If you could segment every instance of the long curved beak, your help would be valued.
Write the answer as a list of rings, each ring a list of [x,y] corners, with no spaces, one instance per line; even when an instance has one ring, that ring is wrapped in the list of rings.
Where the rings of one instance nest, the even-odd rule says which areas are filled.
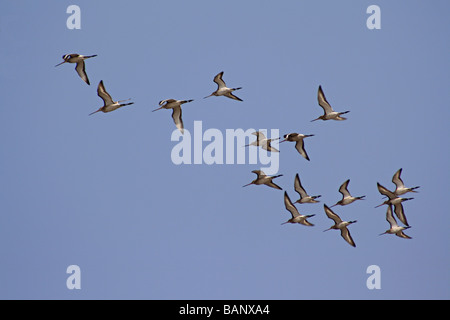
[[[64,61],[60,63],[54,66],[56,67],[62,64],[66,63],[66,61]]]
[[[162,109],[164,107],[159,107],[161,108],[158,108],[154,110],[152,110],[152,112]]]
[[[203,99],[213,96],[213,94],[209,95],[203,98]]]
[[[328,228],[330,229],[323,230],[323,232],[331,230],[333,228]]]
[[[101,108],[89,114],[89,116],[98,112],[101,111]]]
[[[375,208],[377,208],[385,204],[383,203],[381,204],[376,206]]]
[[[244,187],[248,186],[254,183],[250,183],[243,186]]]

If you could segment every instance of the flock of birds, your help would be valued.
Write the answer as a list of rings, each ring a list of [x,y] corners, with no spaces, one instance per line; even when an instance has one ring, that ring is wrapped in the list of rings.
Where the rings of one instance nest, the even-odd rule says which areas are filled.
[[[389,198],[374,208],[387,205],[386,219],[391,227],[382,234],[394,234],[400,238],[412,239],[402,232],[410,227],[407,221],[402,203],[414,198],[403,198],[399,196],[411,192],[416,193],[419,186],[407,188],[401,178],[402,167],[393,176],[392,181],[396,186],[395,190],[391,191],[377,182],[377,187],[380,194]],[[330,207],[324,204],[325,215],[335,223],[326,230],[340,230],[342,238],[354,247],[357,247],[348,229],[349,225],[358,221],[343,221],[331,208],[337,206],[346,206],[358,200],[364,200],[365,195],[356,197],[352,196],[348,189],[350,178],[340,186],[339,191],[343,198]],[[321,201],[315,200],[322,195],[309,196],[302,185],[298,174],[296,174],[294,182],[294,189],[301,197],[293,203],[285,190],[284,194],[284,202],[286,210],[290,212],[292,218],[281,224],[296,223],[308,226],[315,226],[307,220],[315,215],[301,215],[294,204],[317,203]],[[166,99],[159,102],[160,107],[154,110],[167,109],[172,109],[172,118],[177,128],[184,134],[181,106],[194,100],[186,100]],[[104,87],[103,80],[101,80],[96,91],[105,104],[97,110],[89,114],[90,115],[101,111],[105,113],[113,111],[121,107],[133,104],[133,102],[127,103],[121,103],[131,99],[114,101]],[[318,120],[333,120],[342,121],[347,119],[341,116],[351,111],[335,112],[326,98],[321,85],[318,90],[318,104],[323,110],[324,114],[310,122]],[[76,63],[75,70],[84,82],[90,85],[85,69],[85,60],[98,55],[87,56],[74,53],[63,55],[63,61],[55,66],[67,63]],[[244,101],[232,93],[243,88],[242,87],[232,88],[227,87],[223,78],[224,72],[220,72],[212,79],[217,85],[217,89],[205,98],[213,96],[224,96],[237,101]],[[305,149],[303,139],[314,136],[313,134],[290,133],[283,136],[284,140],[279,142],[295,142],[295,148],[302,157],[309,161],[311,161]],[[265,185],[275,189],[281,190],[283,189],[272,181],[283,175],[268,176],[261,170],[252,170],[258,177],[242,187],[253,185]],[[281,138],[267,139],[262,132],[257,131],[253,133],[256,137],[255,141],[245,146],[258,146],[269,152],[280,152],[275,148],[270,143]],[[393,211],[403,225],[399,225],[393,215]]]

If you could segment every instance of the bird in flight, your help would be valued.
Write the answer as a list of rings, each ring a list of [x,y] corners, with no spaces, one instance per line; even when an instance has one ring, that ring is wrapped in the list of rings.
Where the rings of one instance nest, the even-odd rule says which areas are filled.
[[[84,81],[89,85],[90,85],[90,83],[87,75],[85,69],[85,64],[84,60],[90,58],[98,56],[96,55],[85,56],[78,54],[75,53],[71,54],[67,54],[62,57],[64,61],[56,65],[55,67],[65,63],[76,63],[76,65],[75,69],[80,77]]]
[[[324,112],[325,113],[321,116],[313,120],[310,121],[312,122],[320,119],[323,120],[344,120],[348,119],[340,116],[349,112],[351,111],[337,112],[333,110],[333,109],[326,99],[321,86],[319,86],[318,93],[318,101],[319,105],[323,108]]]
[[[233,94],[232,92],[238,90],[242,89],[242,87],[234,88],[228,88],[222,78],[224,72],[223,71],[221,72],[215,76],[213,81],[218,85],[217,90],[212,93],[209,96],[203,97],[206,98],[213,96],[225,96],[231,99],[237,100],[239,101],[243,101],[243,100]]]
[[[117,101],[113,101],[113,100],[106,90],[103,83],[103,80],[101,80],[98,86],[97,91],[98,96],[103,100],[104,104],[104,105],[97,110],[89,114],[90,115],[101,111],[105,113],[113,111],[121,107],[134,104],[134,102],[127,103],[123,104],[121,102],[127,101],[131,99],[129,99]]]
[[[335,224],[328,229],[324,230],[325,231],[332,229],[340,230],[341,231],[341,235],[345,241],[347,241],[351,246],[356,247],[356,245],[353,239],[352,238],[347,226],[356,222],[358,221],[354,220],[356,221],[344,221],[336,214],[325,204],[324,205],[324,209],[326,214],[328,218],[332,219],[335,223]]]
[[[182,117],[182,112],[181,105],[187,103],[194,101],[195,100],[182,100],[170,99],[167,99],[160,101],[159,104],[161,107],[154,110],[152,112],[162,109],[172,109],[172,117],[176,126],[180,131],[183,135],[184,131],[184,127]]]
[[[310,215],[301,215],[290,199],[286,191],[285,190],[284,197],[284,201],[286,209],[287,210],[291,213],[292,217],[292,218],[281,224],[294,223],[292,224],[297,223],[302,224],[306,226],[315,226],[306,219],[314,216],[314,214]]]
[[[264,184],[270,187],[277,189],[282,190],[282,188],[276,184],[271,181],[277,177],[281,177],[282,175],[271,176],[267,176],[262,170],[255,170],[251,171],[257,175],[257,178],[250,183],[243,186],[244,187],[248,186],[253,184],[258,185]]]

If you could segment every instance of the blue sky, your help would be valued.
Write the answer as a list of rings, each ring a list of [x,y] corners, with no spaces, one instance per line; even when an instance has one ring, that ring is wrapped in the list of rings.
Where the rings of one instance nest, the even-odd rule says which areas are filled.
[[[0,256],[0,299],[438,299],[450,299],[448,211],[449,175],[449,42],[448,1],[303,1],[195,1],[1,1],[0,6],[0,84],[2,101],[0,111]],[[320,203],[296,205],[302,214],[316,214],[310,220],[315,226],[279,225],[290,217],[283,204],[283,192],[263,186],[241,187],[255,178],[251,171],[261,166],[249,164],[175,165],[171,159],[173,123],[168,109],[152,113],[159,101],[168,98],[196,100],[182,107],[185,128],[192,131],[194,121],[202,121],[203,129],[278,129],[281,135],[292,132],[316,135],[304,141],[311,162],[297,154],[292,143],[281,143],[277,182],[295,202],[298,197],[293,188],[295,174],[299,174],[304,187],[312,195],[321,194]],[[392,190],[391,178],[400,167],[405,185],[421,187],[404,206],[411,228],[404,232],[414,239],[406,240],[390,235],[377,236],[390,227],[385,219],[386,207],[373,208],[384,200],[376,188],[377,181]],[[332,209],[345,220],[358,220],[349,229],[357,246],[350,247],[335,230],[321,232],[333,224],[324,213],[323,204],[331,205],[340,200],[339,186],[349,178],[352,195],[366,195],[366,200]],[[317,102],[317,89],[320,84],[335,111],[350,110],[347,121],[309,122],[323,113]],[[131,98],[136,104],[108,113],[88,114],[103,105],[96,92],[100,79],[115,100]],[[91,85],[86,85],[76,74],[73,63],[55,67],[68,52],[98,56],[85,62]],[[244,88],[236,92],[243,102],[220,97],[203,98],[217,88],[211,79],[222,70],[228,86]],[[368,30],[366,9],[374,3],[381,8],[381,30]],[[74,4],[81,8],[81,30],[68,30],[66,7]],[[81,270],[81,290],[68,290],[66,267],[77,264]],[[381,289],[368,290],[366,269],[373,264],[381,268]]]

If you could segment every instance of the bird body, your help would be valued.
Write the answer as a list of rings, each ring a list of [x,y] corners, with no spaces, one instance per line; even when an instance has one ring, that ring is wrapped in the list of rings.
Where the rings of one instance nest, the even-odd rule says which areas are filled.
[[[174,122],[176,126],[180,131],[182,133],[184,133],[184,126],[182,118],[182,114],[181,105],[187,103],[194,101],[195,100],[182,100],[170,99],[160,100],[159,104],[161,107],[154,110],[152,112],[162,109],[172,109],[172,117]]]
[[[399,197],[393,192],[389,190],[377,182],[377,187],[379,191],[382,195],[387,196],[389,199],[385,201],[381,204],[375,207],[376,208],[386,204],[387,205],[393,205],[394,207],[394,211],[397,216],[401,222],[407,226],[409,226],[406,217],[404,213],[404,209],[403,207],[402,202],[414,199],[415,198],[403,198]]]
[[[262,148],[263,149],[270,152],[278,152],[280,151],[271,146],[271,142],[275,140],[277,140],[280,138],[271,139],[267,139],[265,135],[261,132],[258,131],[251,134],[256,135],[257,139],[257,140],[245,146],[261,146]]]
[[[335,223],[335,224],[328,229],[324,230],[325,231],[331,230],[332,229],[339,230],[341,231],[341,235],[345,241],[347,241],[351,246],[356,247],[356,245],[347,227],[349,225],[357,222],[356,220],[352,221],[344,221],[336,214],[325,204],[324,205],[324,209],[326,214],[328,218],[332,219]]]
[[[96,55],[95,55],[86,56],[74,53],[72,54],[67,54],[62,57],[64,61],[56,65],[55,67],[60,65],[64,63],[76,63],[76,65],[75,69],[80,77],[84,81],[89,85],[90,85],[90,83],[87,75],[85,69],[85,64],[84,60],[90,58],[98,56]]]
[[[294,184],[294,188],[296,192],[300,195],[300,199],[295,202],[296,203],[302,203],[300,204],[307,203],[318,203],[319,201],[314,199],[316,199],[322,196],[321,195],[313,196],[308,195],[308,194],[303,187],[300,180],[298,173],[297,173],[295,177]]]
[[[310,159],[304,147],[304,138],[311,137],[315,135],[313,134],[307,135],[296,133],[291,133],[284,135],[284,140],[280,141],[280,143],[285,142],[285,141],[296,142],[295,147],[298,152],[307,160],[310,161]]]
[[[228,88],[225,83],[223,79],[222,78],[224,73],[223,71],[221,72],[215,76],[213,81],[218,85],[217,90],[212,93],[209,96],[203,97],[206,98],[213,96],[225,96],[232,99],[240,101],[244,101],[233,94],[232,92],[238,90],[242,89],[242,87],[234,88]]]
[[[302,224],[306,226],[315,226],[306,219],[314,216],[314,214],[310,215],[301,215],[290,199],[286,191],[285,190],[284,197],[284,201],[286,209],[287,210],[291,213],[292,217],[292,218],[281,224],[293,223],[291,224],[297,223]]]
[[[276,189],[282,190],[283,189],[271,181],[278,177],[283,176],[281,175],[272,176],[268,176],[261,170],[254,170],[251,172],[257,174],[257,178],[250,183],[243,186],[244,187],[254,184],[257,185],[261,185],[263,184]]]
[[[318,93],[318,101],[319,105],[323,108],[324,112],[325,113],[321,116],[313,120],[310,121],[312,122],[320,119],[323,120],[340,120],[338,121],[346,120],[346,118],[340,116],[349,112],[351,111],[338,112],[334,111],[331,106],[328,102],[324,94],[321,86],[319,86]]]
[[[337,205],[343,206],[346,205],[350,204],[357,200],[363,200],[365,197],[365,195],[356,197],[351,196],[350,192],[348,190],[348,185],[350,181],[350,179],[348,179],[340,186],[339,191],[342,195],[342,199],[335,204],[330,207],[331,208]]]
[[[392,206],[388,204],[388,208],[386,214],[386,219],[389,223],[390,225],[390,229],[386,230],[385,232],[380,234],[380,235],[387,234],[394,234],[401,238],[410,239],[412,238],[403,233],[403,230],[409,229],[411,227],[409,226],[403,227],[398,225],[396,220],[395,219],[392,214]]]
[[[396,190],[395,188],[394,194],[398,196],[410,192],[416,193],[418,192],[414,190],[420,188],[420,186],[412,187],[410,188],[405,186],[400,176],[402,172],[402,168],[400,168],[394,175],[392,179],[392,181],[396,186]]]
[[[105,113],[113,111],[121,107],[128,105],[134,104],[134,102],[122,104],[120,103],[122,102],[130,100],[130,99],[123,100],[117,101],[113,101],[113,100],[106,90],[103,83],[103,80],[101,80],[98,86],[97,91],[98,96],[104,101],[104,105],[97,110],[89,114],[90,115],[101,111]]]

